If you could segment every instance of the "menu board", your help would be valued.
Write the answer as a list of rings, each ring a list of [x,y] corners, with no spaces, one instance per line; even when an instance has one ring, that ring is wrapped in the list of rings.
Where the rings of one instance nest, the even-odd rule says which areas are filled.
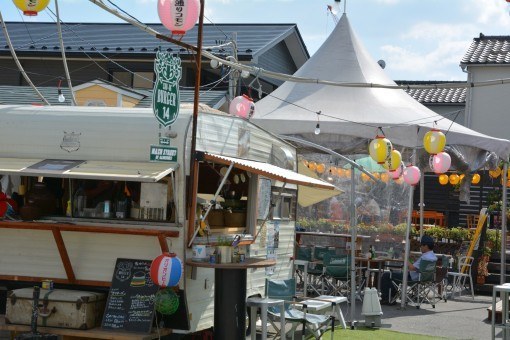
[[[103,317],[102,324],[102,329],[125,331],[129,332],[150,333],[153,322],[154,310],[154,297],[159,287],[153,283],[150,277],[150,266],[152,261],[148,260],[124,259],[117,259],[108,298]]]

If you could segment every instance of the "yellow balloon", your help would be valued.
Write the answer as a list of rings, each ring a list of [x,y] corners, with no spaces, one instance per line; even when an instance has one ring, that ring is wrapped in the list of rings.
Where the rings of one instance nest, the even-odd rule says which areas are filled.
[[[383,136],[376,136],[376,138],[370,142],[369,147],[369,154],[371,158],[379,164],[384,164],[389,157],[392,149],[392,144],[388,139]]]
[[[325,169],[325,165],[322,163],[321,163],[317,165],[316,170],[317,172],[321,174],[324,173]]]
[[[472,184],[477,184],[479,183],[481,178],[479,174],[477,173],[475,173],[472,178]]]
[[[441,174],[438,178],[439,182],[441,185],[445,185],[449,183],[449,179],[448,175],[444,174]]]
[[[446,144],[446,136],[441,131],[436,129],[432,129],[426,133],[423,139],[424,148],[428,153],[433,154],[437,154],[443,151]]]
[[[315,171],[317,169],[317,165],[316,162],[312,161],[313,162],[309,162],[308,165],[309,169],[313,171]]]
[[[23,11],[23,14],[27,16],[37,16],[38,12],[40,12],[45,9],[48,5],[50,0],[13,0],[14,3],[16,7]]]
[[[459,183],[460,179],[460,178],[458,174],[451,174],[449,177],[449,183],[453,185],[455,185]]]
[[[492,178],[496,178],[500,176],[502,171],[499,167],[493,170],[489,170],[489,176]]]

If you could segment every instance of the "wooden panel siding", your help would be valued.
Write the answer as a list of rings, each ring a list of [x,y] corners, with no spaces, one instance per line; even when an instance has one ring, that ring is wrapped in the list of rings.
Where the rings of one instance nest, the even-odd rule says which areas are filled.
[[[287,74],[294,74],[297,70],[293,60],[284,42],[280,42],[270,50],[264,53],[259,57],[258,62],[258,66],[266,70],[275,71]],[[274,79],[269,79],[268,81],[277,85],[280,85],[284,82]]]

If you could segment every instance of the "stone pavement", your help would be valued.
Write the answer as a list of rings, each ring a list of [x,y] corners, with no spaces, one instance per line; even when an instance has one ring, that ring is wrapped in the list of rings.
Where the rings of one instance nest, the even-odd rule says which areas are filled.
[[[440,337],[451,339],[490,339],[491,333],[491,325],[488,316],[487,309],[491,304],[491,296],[476,295],[474,302],[469,295],[463,295],[447,302],[441,301],[437,302],[435,308],[428,304],[422,304],[420,309],[410,306],[403,310],[400,307],[400,305],[390,306],[383,305],[382,328],[404,333],[409,333]],[[356,310],[358,325],[364,325],[364,318],[360,315],[361,311],[362,303],[358,301],[356,305]],[[350,314],[350,306],[346,304],[342,304],[342,310],[347,321],[351,320]],[[301,329],[299,326],[296,336],[296,340],[301,339]],[[497,330],[495,335],[501,337],[500,330]],[[256,337],[260,340],[260,334]]]

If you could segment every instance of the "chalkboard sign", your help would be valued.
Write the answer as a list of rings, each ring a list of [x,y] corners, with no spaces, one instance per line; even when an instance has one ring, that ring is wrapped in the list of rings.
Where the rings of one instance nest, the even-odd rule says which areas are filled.
[[[159,287],[152,282],[149,272],[152,260],[121,259],[117,259],[108,298],[103,317],[102,324],[103,329],[124,331],[129,332],[150,333],[153,322],[154,310],[154,297]]]

